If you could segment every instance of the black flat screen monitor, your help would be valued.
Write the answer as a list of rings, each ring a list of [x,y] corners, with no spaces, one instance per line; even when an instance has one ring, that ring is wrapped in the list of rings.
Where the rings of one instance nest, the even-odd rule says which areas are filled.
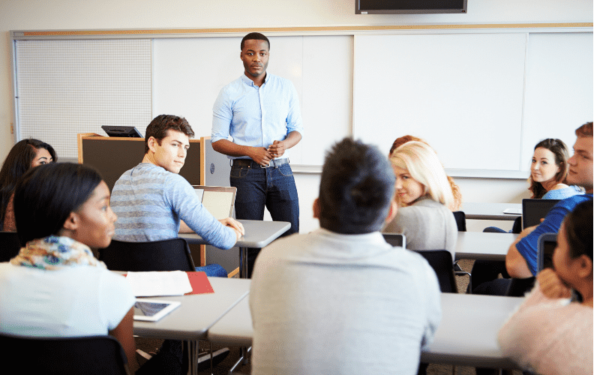
[[[355,14],[402,14],[441,13],[467,13],[467,0],[355,0]]]
[[[140,132],[136,128],[132,126],[111,126],[105,125],[100,127],[107,133],[109,137],[119,137],[140,138],[144,138]]]

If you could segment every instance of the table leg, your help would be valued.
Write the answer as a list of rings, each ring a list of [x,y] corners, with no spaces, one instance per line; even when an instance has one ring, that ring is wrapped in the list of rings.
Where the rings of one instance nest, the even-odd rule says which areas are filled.
[[[248,266],[248,248],[244,247],[240,247],[240,278],[245,279],[251,278],[249,277]]]
[[[198,375],[198,347],[199,349],[198,341],[193,340],[189,340],[191,341],[188,341],[188,359],[189,357],[188,374],[191,375]]]

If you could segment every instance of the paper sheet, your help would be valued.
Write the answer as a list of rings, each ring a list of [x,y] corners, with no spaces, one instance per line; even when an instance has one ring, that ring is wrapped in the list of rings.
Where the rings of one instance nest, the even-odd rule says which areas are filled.
[[[137,297],[162,296],[176,296],[191,292],[192,288],[186,273],[182,271],[165,271],[161,272],[128,272],[126,278],[132,287],[134,295]]]

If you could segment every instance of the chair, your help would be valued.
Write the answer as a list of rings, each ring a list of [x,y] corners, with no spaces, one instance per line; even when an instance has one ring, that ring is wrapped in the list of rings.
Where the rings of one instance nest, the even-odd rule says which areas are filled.
[[[185,239],[178,238],[151,242],[128,242],[113,240],[107,248],[103,249],[99,249],[99,259],[104,262],[109,270],[130,271],[172,271],[176,270],[185,271],[195,271],[194,263],[187,243]]]
[[[521,297],[523,296],[532,289],[535,283],[536,277],[531,277],[529,278],[520,279],[518,278],[512,278],[508,289],[505,296],[514,297]]]
[[[0,232],[0,262],[7,262],[18,254],[21,247],[21,245],[16,232]]]
[[[0,334],[1,360],[7,369],[12,365],[17,366],[17,370],[9,370],[21,374],[37,374],[75,375],[84,374],[91,375],[130,374],[127,365],[127,358],[119,342],[111,336],[69,337],[52,338],[22,337]]]
[[[453,263],[451,253],[446,250],[430,250],[428,251],[415,251],[426,259],[437,275],[440,286],[440,290],[444,293],[458,293],[456,281],[453,268]]]
[[[454,211],[453,214],[455,218],[457,225],[458,231],[462,232],[466,232],[466,217],[464,212],[462,211]]]

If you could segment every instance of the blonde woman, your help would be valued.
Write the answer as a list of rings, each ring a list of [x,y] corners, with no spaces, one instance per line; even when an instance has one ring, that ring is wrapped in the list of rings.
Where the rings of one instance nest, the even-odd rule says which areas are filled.
[[[399,208],[396,217],[384,228],[383,233],[402,233],[406,236],[408,249],[415,250],[448,250],[454,256],[458,230],[455,219],[449,207],[453,207],[454,203],[453,194],[443,167],[436,154],[431,147],[422,142],[412,142],[406,143],[395,150],[390,158],[396,177],[396,198],[403,207]]]

